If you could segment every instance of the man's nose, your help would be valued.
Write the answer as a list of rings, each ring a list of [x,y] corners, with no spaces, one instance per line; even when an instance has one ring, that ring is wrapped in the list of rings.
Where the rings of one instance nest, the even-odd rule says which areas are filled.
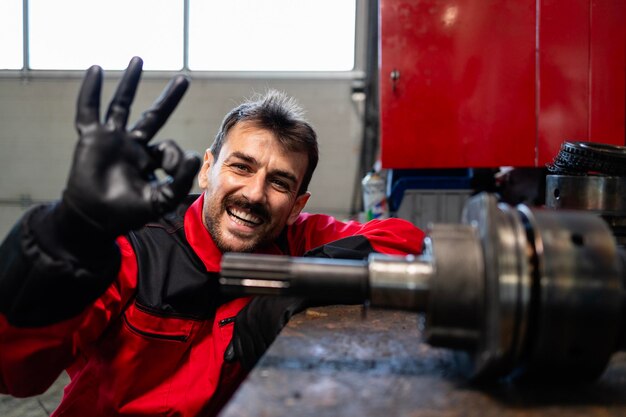
[[[260,174],[256,174],[248,178],[243,191],[244,196],[251,202],[260,203],[264,203],[266,199],[266,182],[264,176]]]

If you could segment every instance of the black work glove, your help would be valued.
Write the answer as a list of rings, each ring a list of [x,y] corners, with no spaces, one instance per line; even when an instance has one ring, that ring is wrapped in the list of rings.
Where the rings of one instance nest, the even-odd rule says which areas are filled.
[[[131,61],[118,86],[103,121],[100,120],[100,100],[102,81],[102,69],[96,65],[88,69],[77,102],[76,126],[79,135],[66,188],[60,202],[38,207],[29,212],[0,247],[0,253],[6,261],[0,267],[0,289],[4,296],[0,296],[0,309],[12,323],[24,326],[46,325],[73,317],[102,294],[116,277],[120,266],[121,256],[114,238],[153,220],[173,208],[187,195],[200,164],[199,156],[184,153],[171,140],[151,147],[148,142],[164,124],[179,102],[188,86],[188,80],[182,75],[174,78],[151,108],[146,111],[131,129],[126,129],[130,106],[135,95],[142,69],[142,59],[135,57]],[[162,181],[156,178],[155,171],[161,169],[168,175]]]
[[[96,65],[89,68],[83,82],[78,99],[75,125],[79,136],[67,185],[61,203],[68,212],[74,213],[108,236],[116,237],[157,218],[164,213],[172,210],[187,194],[200,165],[200,158],[194,154],[186,154],[171,140],[152,146],[148,143],[166,121],[177,105],[188,87],[188,79],[182,75],[173,78],[160,97],[132,128],[126,129],[131,104],[134,98],[142,70],[142,60],[135,56],[131,61],[120,82],[107,111],[104,121],[100,120],[100,100],[102,80],[102,69]],[[158,181],[154,172],[160,168],[168,175],[164,180]]]
[[[225,352],[224,358],[226,362],[233,362],[239,360],[243,368],[248,371],[252,369],[293,315],[304,310],[307,306],[306,299],[298,297],[259,296],[254,298],[235,316],[233,335],[232,339]]]

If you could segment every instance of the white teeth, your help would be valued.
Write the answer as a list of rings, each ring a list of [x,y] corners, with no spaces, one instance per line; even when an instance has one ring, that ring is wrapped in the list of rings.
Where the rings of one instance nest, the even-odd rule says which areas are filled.
[[[262,223],[261,219],[249,213],[236,209],[232,209],[231,208],[230,213],[238,218],[254,224],[258,225]]]

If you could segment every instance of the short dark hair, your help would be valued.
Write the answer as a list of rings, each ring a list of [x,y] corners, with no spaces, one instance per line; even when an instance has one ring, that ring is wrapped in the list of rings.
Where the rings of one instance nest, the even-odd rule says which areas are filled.
[[[306,153],[308,157],[308,166],[298,193],[300,195],[306,192],[319,158],[319,154],[316,133],[310,124],[305,120],[302,109],[293,98],[289,97],[283,93],[275,90],[270,90],[261,96],[255,96],[231,110],[225,117],[210,149],[216,160],[229,132],[236,124],[243,122],[249,122],[259,128],[270,131],[284,148],[288,151]]]

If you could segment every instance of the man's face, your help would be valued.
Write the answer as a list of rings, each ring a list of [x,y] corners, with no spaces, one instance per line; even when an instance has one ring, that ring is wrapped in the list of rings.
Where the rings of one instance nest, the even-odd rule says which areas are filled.
[[[309,198],[310,194],[297,195],[307,167],[308,159],[306,153],[298,153],[285,151],[270,132],[245,122],[236,125],[231,129],[216,161],[208,149],[205,154],[204,162],[199,175],[199,184],[204,190],[203,222],[220,250],[224,252],[250,252],[261,246],[274,240],[285,226],[293,224]]]

